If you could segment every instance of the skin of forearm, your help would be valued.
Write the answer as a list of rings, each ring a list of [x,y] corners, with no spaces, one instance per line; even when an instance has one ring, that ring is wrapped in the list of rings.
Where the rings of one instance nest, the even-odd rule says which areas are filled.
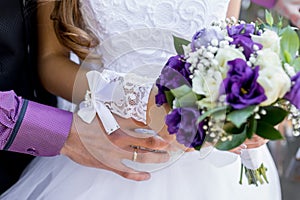
[[[45,88],[46,89],[53,94],[61,97],[75,103],[78,103],[83,100],[85,92],[88,88],[88,86],[85,74],[86,74],[86,70],[82,69],[75,63],[68,59],[67,59],[65,55],[50,54],[45,57],[41,58],[39,64],[39,74],[42,83]]]
[[[228,7],[227,14],[227,18],[234,17],[237,19],[239,18],[240,11],[241,5],[241,0],[231,0]]]
[[[82,101],[85,93],[88,88],[85,74],[85,70],[77,64],[70,60],[69,56],[70,54],[70,50],[64,47],[58,40],[54,31],[53,22],[50,18],[51,13],[54,8],[54,1],[39,1],[37,13],[38,42],[38,67],[39,75],[41,82],[45,88],[47,90],[53,94],[64,98],[75,103]]]

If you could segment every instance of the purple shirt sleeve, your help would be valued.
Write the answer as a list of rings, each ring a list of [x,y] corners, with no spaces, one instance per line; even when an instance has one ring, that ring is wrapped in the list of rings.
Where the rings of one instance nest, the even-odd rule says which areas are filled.
[[[266,8],[273,8],[275,5],[277,1],[278,0],[251,0],[252,2],[262,6]]]
[[[58,155],[66,140],[71,128],[72,120],[72,113],[48,106],[25,100],[19,97],[18,98],[12,90],[7,92],[0,92],[0,149],[35,155],[36,156],[51,156]]]

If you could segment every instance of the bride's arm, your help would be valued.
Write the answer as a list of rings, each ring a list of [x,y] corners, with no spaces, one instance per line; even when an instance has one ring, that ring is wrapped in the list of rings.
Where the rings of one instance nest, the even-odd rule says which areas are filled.
[[[37,26],[38,30],[38,64],[39,68],[38,69],[40,78],[43,85],[46,89],[55,95],[60,96],[66,99],[77,103],[82,100],[86,91],[88,87],[85,77],[86,72],[81,69],[79,69],[79,65],[73,62],[69,58],[69,54],[70,50],[64,47],[58,40],[55,33],[53,26],[53,22],[50,18],[51,13],[54,7],[54,1],[41,1],[38,3],[38,7],[37,18],[38,22]],[[76,89],[76,95],[73,95],[73,89],[76,78],[81,80],[80,88]]]
[[[86,75],[86,71],[80,68],[80,66],[69,59],[69,54],[70,50],[64,47],[58,40],[55,33],[52,20],[51,21],[50,16],[54,7],[54,1],[40,1],[38,5],[38,32],[39,36],[38,41],[39,49],[38,53],[39,75],[44,87],[53,94],[60,96],[70,101],[77,103],[81,102],[83,99],[88,87]],[[129,145],[138,145],[154,149],[165,149],[168,144],[161,140],[154,137],[140,138],[133,137],[127,134],[124,130],[128,130],[142,127],[131,122],[133,121],[129,119],[128,120],[118,117],[116,117],[121,129],[106,137],[112,142],[108,143],[103,150],[99,149],[99,154],[105,155],[108,153],[113,153],[120,158],[124,154],[124,150],[131,155],[133,150]],[[143,162],[153,162],[153,157],[157,157],[154,162],[166,161],[166,155],[156,154],[144,159]],[[88,135],[83,132],[89,132],[88,124],[86,124],[86,130],[77,133],[82,136]],[[99,128],[99,134],[103,135],[103,128],[100,123],[101,128]],[[76,144],[70,142],[65,144],[69,146],[71,143],[76,151]],[[76,83],[76,95],[73,89]],[[116,146],[121,148],[116,150]],[[103,141],[94,141],[100,143]],[[70,152],[72,153],[72,148]]]
[[[227,18],[234,17],[237,19],[239,18],[241,4],[241,0],[230,0],[230,1],[227,12]]]

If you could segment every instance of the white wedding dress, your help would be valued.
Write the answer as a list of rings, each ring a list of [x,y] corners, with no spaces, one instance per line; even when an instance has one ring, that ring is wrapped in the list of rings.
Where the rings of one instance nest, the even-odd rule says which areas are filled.
[[[239,184],[240,167],[241,161],[238,155],[228,152],[222,152],[214,149],[206,156],[200,156],[199,152],[190,152],[185,154],[168,166],[153,171],[151,180],[138,182],[125,179],[109,171],[80,166],[64,156],[59,156],[48,158],[36,158],[25,171],[21,179],[12,188],[2,195],[0,199],[5,200],[100,200],[208,200],[281,200],[280,186],[276,168],[267,147],[263,146],[261,150],[264,160],[264,165],[268,168],[267,175],[270,183],[257,186],[248,185],[246,177],[243,178],[243,186]],[[94,51],[102,57],[105,69],[121,73],[132,73],[142,75],[145,86],[144,90],[136,91],[143,93],[139,96],[147,97],[150,90],[147,86],[152,84],[169,57],[174,54],[172,35],[176,35],[188,39],[198,30],[208,25],[213,21],[225,18],[229,0],[81,0],[81,9],[87,26],[101,42],[101,46]],[[139,102],[134,105],[127,102],[111,108],[116,112],[126,117],[133,115],[142,122],[145,116],[144,109],[147,98],[139,98]],[[103,69],[95,65],[93,69]]]

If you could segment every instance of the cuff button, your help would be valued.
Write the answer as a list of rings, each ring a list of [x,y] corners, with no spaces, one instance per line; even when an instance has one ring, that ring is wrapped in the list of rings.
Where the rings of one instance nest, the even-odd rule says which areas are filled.
[[[27,152],[32,155],[37,155],[38,153],[36,149],[32,147],[31,147],[27,149]]]

